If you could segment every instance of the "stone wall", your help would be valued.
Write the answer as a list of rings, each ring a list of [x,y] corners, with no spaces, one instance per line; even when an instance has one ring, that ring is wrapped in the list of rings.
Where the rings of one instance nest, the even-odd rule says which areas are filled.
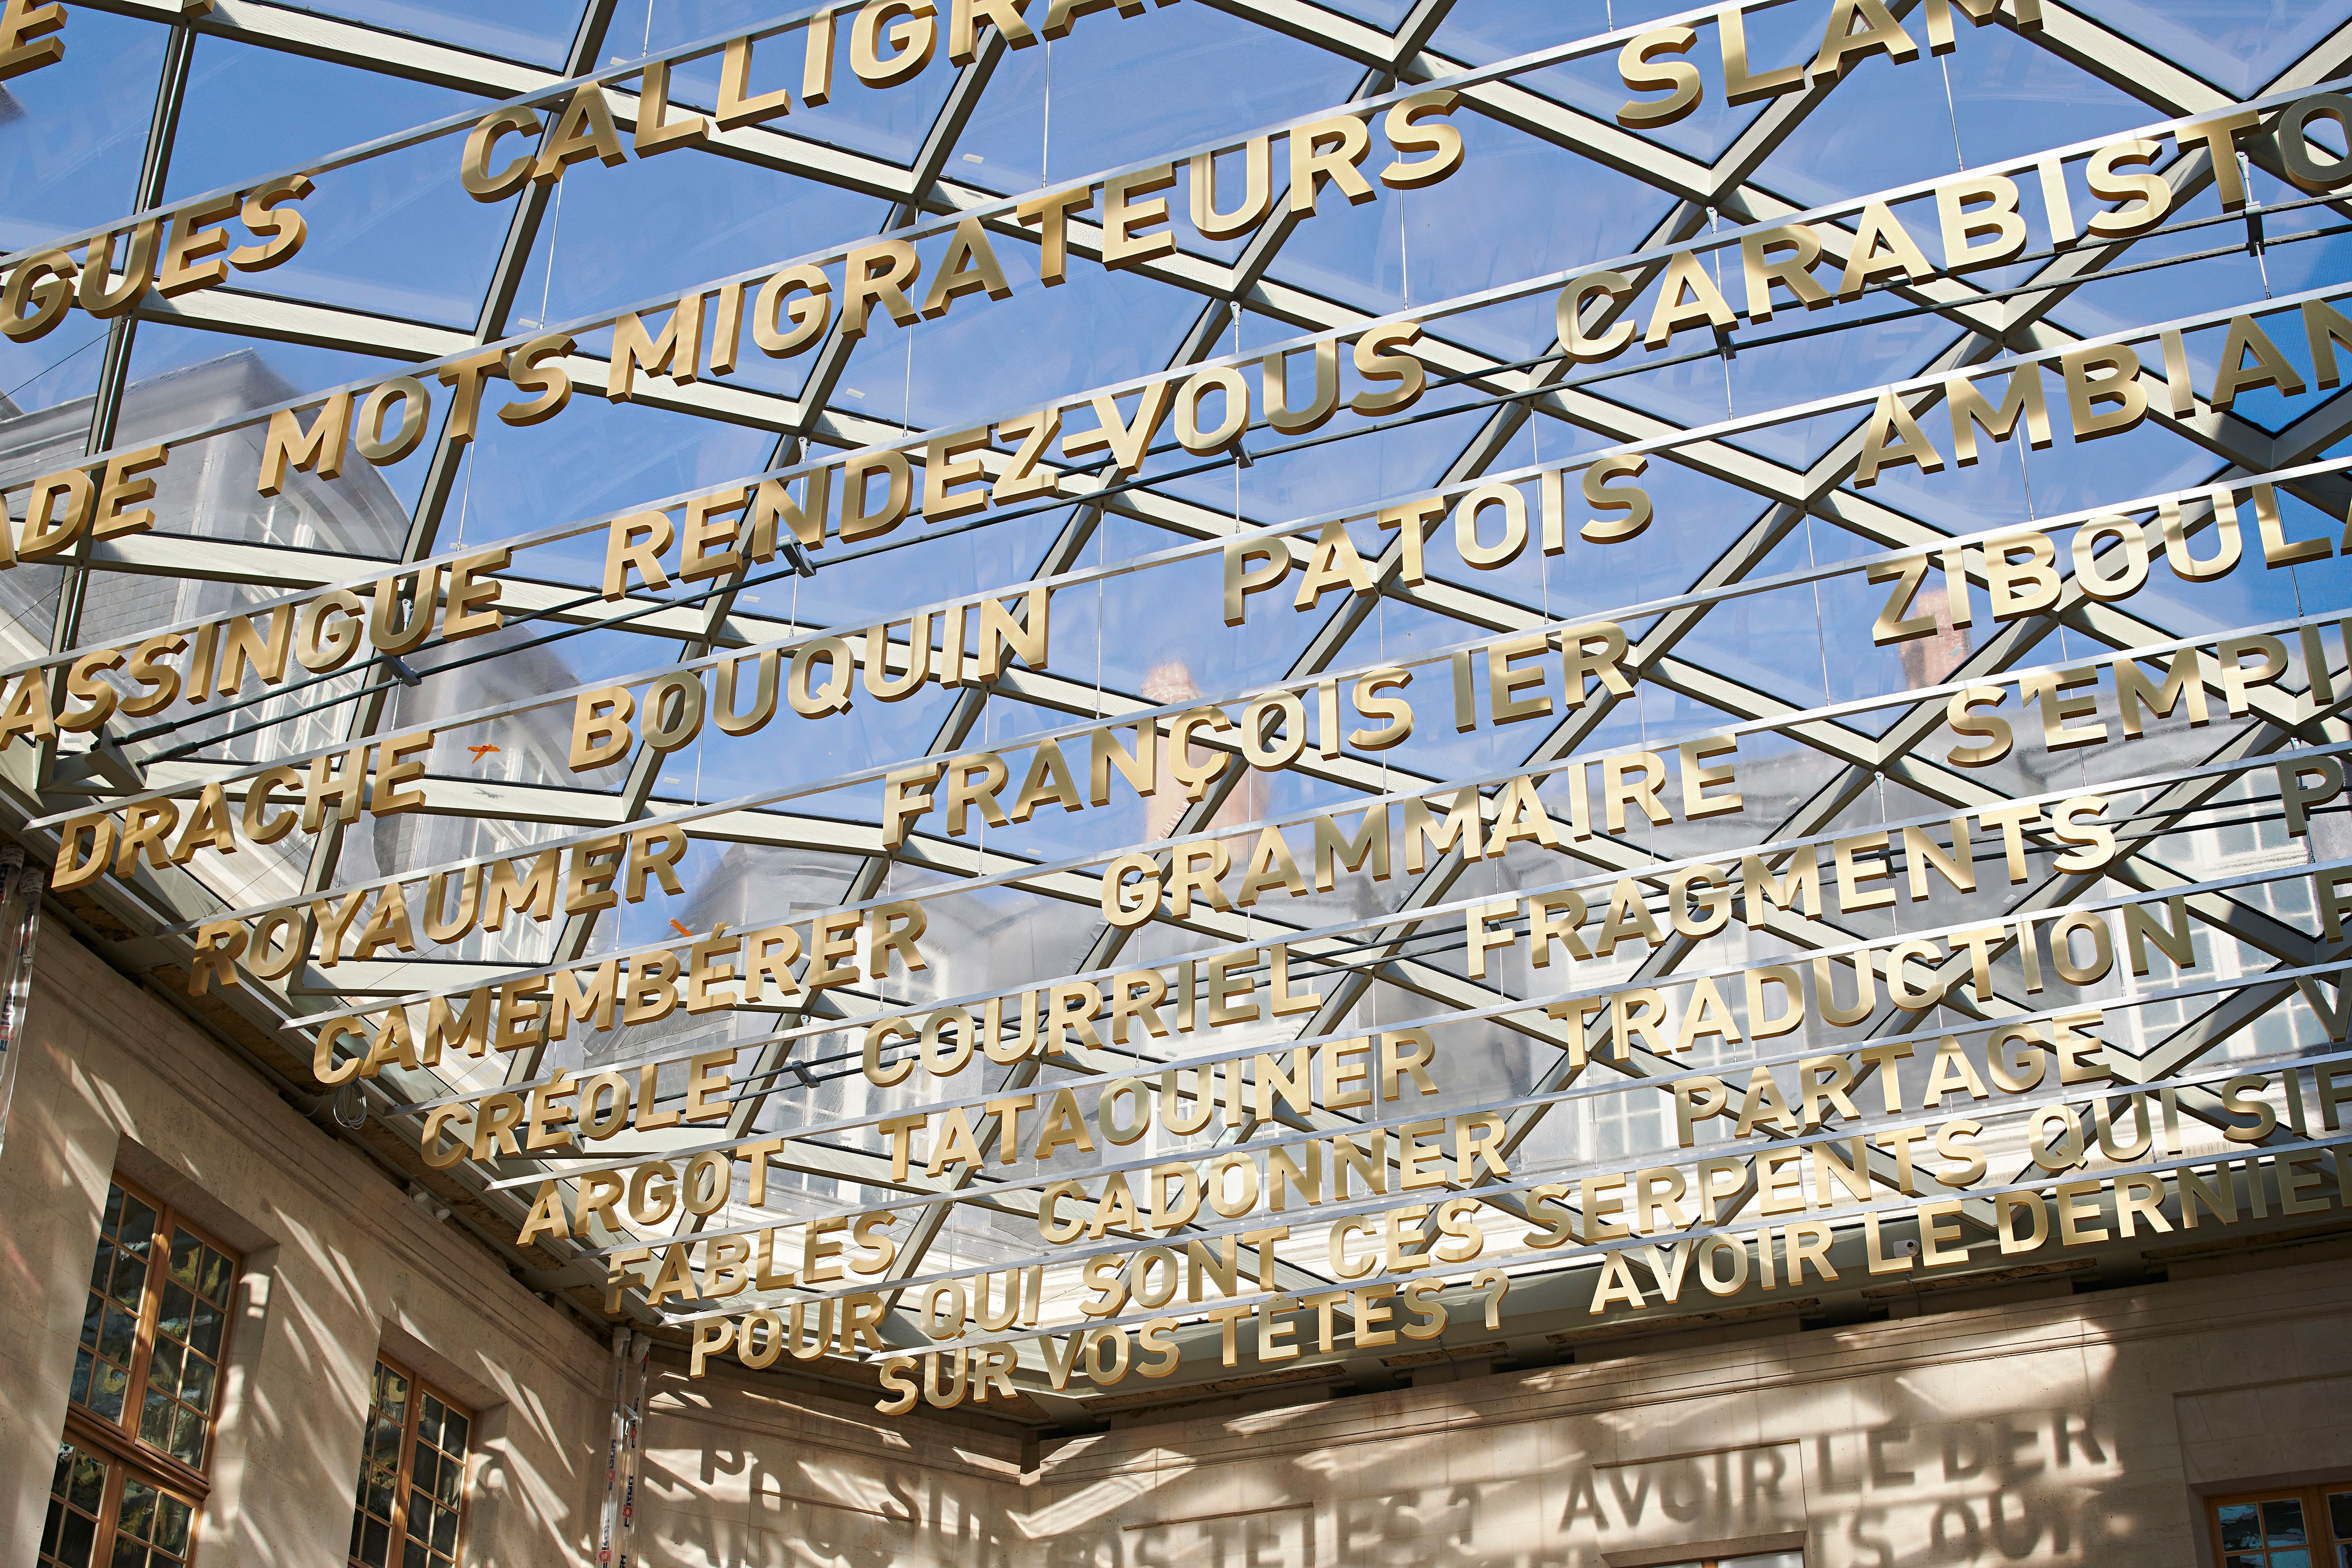
[[[2277,1253],[2278,1268],[2075,1295],[2066,1283],[2021,1289],[2019,1299],[1857,1327],[1802,1332],[1791,1320],[1728,1342],[1585,1347],[1578,1363],[1451,1382],[1439,1365],[1409,1388],[1345,1398],[1195,1407],[1201,1414],[1048,1445],[1024,1479],[1015,1438],[877,1415],[845,1401],[769,1394],[743,1378],[656,1368],[646,1499],[652,1562],[756,1568],[814,1563],[1118,1568],[1422,1564],[1638,1568],[1709,1554],[1803,1547],[1808,1568],[1877,1568],[1924,1563],[2210,1565],[2199,1495],[2352,1474],[2352,1266],[2337,1241]]]
[[[0,1176],[0,1533],[10,1564],[33,1563],[61,1430],[90,1265],[110,1180],[120,1171],[244,1254],[207,1501],[197,1539],[199,1568],[314,1568],[344,1561],[373,1359],[387,1352],[479,1413],[466,1524],[466,1563],[519,1567],[588,1562],[603,1490],[610,1354],[570,1318],[534,1298],[477,1244],[431,1215],[362,1154],[307,1122],[195,1026],[55,930],[42,936]]]

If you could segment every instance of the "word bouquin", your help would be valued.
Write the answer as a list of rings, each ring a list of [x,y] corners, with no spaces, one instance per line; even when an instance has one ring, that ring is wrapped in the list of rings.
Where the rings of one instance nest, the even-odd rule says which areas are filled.
[[[887,625],[877,626],[856,640],[828,634],[720,659],[710,668],[716,696],[695,669],[677,670],[651,679],[641,700],[625,686],[613,686],[582,693],[574,700],[569,764],[573,772],[588,772],[623,762],[638,743],[663,754],[694,742],[707,718],[728,736],[745,736],[762,729],[786,710],[802,719],[815,720],[851,711],[857,690],[883,703],[903,701],[934,681],[942,689],[992,686],[1016,658],[1029,670],[1045,670],[1050,652],[1050,590],[1028,590],[1017,616],[994,595],[914,616],[908,642],[892,641]],[[935,618],[942,642],[931,642]]]

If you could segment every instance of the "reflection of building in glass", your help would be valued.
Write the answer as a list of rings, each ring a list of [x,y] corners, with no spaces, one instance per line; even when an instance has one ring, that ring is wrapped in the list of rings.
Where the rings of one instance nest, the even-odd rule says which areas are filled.
[[[151,560],[141,547],[158,542],[236,541],[351,558],[354,574],[370,559],[397,558],[410,522],[405,510],[371,464],[353,463],[333,482],[291,468],[280,495],[261,497],[254,485],[266,426],[253,425],[179,450],[159,477],[151,531],[94,547],[100,563]],[[249,763],[331,745],[346,732],[364,666],[310,679],[290,660],[286,683],[268,689],[250,682],[233,710],[199,710],[180,703],[166,711],[171,729],[146,741],[125,741],[142,722],[115,717],[103,734],[142,766],[167,751],[217,762]],[[274,581],[231,582],[184,574],[168,565],[92,571],[80,604],[75,647],[134,642],[161,626],[236,613],[284,592]],[[299,392],[250,349],[153,376],[125,387],[118,420],[118,441],[123,445],[289,399]],[[79,461],[89,435],[95,400],[88,396],[0,419],[0,483],[19,484]],[[57,627],[58,567],[53,564],[0,572],[0,644],[14,659],[45,652]],[[299,888],[307,850],[290,838],[273,846],[247,846],[231,866],[194,868],[236,882],[236,902],[282,896]],[[62,736],[60,752],[82,751],[93,738]],[[21,500],[8,525],[22,533]],[[109,676],[120,690],[134,689],[126,679]]]

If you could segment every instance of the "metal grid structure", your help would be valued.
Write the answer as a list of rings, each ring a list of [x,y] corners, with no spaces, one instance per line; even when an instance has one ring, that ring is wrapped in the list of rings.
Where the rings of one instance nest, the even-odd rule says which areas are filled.
[[[182,520],[10,579],[17,653],[85,646],[95,626],[131,629],[662,498],[684,489],[1225,354],[1618,253],[1655,250],[1985,162],[2327,83],[2352,67],[2352,22],[2322,5],[2242,9],[2042,0],[2036,26],[2004,8],[1932,58],[1875,59],[1801,89],[1647,136],[1610,122],[1611,73],[1529,70],[1468,88],[1465,201],[1384,194],[1378,226],[1278,215],[1241,243],[1199,243],[1097,283],[1100,230],[1073,225],[1074,288],[1045,293],[1027,343],[828,331],[796,386],[724,378],[643,388],[580,445],[500,450],[437,429],[403,467],[289,490],[287,510],[209,497]],[[668,157],[698,165],[678,203],[638,182],[600,202],[593,162],[478,211],[457,205],[453,135],[320,172],[315,242],[349,220],[394,258],[242,279],[5,351],[10,483],[82,454],[254,410],[729,272],[692,243],[697,223],[788,254],[895,232],[1198,140],[1455,75],[1524,50],[1605,35],[1600,67],[1662,6],[1475,0],[1167,0],[1081,18],[1065,40],[1015,52],[991,31],[967,65],[937,61],[881,115],[795,113]],[[528,601],[545,609],[499,661],[374,667],[251,714],[8,752],[8,807],[20,822],[271,756],[342,745],[518,695],[891,613],[937,594],[892,590],[892,571],[970,592],[1507,469],[2066,345],[2120,327],[2270,298],[2343,276],[2345,201],[2311,201],[2250,141],[2251,209],[2217,224],[2210,157],[2184,142],[2158,160],[2175,216],[2152,235],[2079,245],[1979,278],[1897,283],[1798,331],[1744,321],[1706,350],[1591,379],[1542,331],[1512,354],[1507,329],[1434,330],[1423,354],[1448,376],[1426,418],[1260,449],[1241,462],[1175,463],[1018,519],[891,542],[896,548],[764,568],[622,622],[593,600],[593,561]],[[2313,393],[2270,424],[2240,408],[2156,409],[2120,460],[1997,452],[1961,500],[1905,482],[1851,483],[1864,434],[1853,407],[1767,435],[1714,435],[1658,454],[1685,484],[1621,583],[1402,575],[1398,540],[1370,558],[1381,591],[1277,637],[1249,626],[1226,676],[1183,667],[1180,649],[1105,679],[1105,646],[1159,635],[1144,616],[1057,633],[1053,668],[884,712],[858,764],[958,752],[1029,730],[1340,668],[1668,594],[1723,589],[1815,562],[1938,542],[1997,522],[2328,458],[2352,425],[2352,390]],[[65,64],[10,82],[17,139],[71,125],[15,163],[6,237],[18,254],[198,190],[609,69],[621,119],[634,122],[632,59],[792,17],[710,0],[552,0],[484,23],[455,6],[93,0],[74,6]],[[2267,617],[2268,598],[2216,613],[2087,599],[2070,579],[2059,612],[1933,647],[1934,669],[1831,642],[1874,610],[1815,599],[1811,626],[1756,626],[1726,596],[1629,626],[1637,684],[1444,771],[1412,757],[1303,759],[1299,797],[1322,807],[1470,774],[1538,769],[1622,736],[1790,719],[1749,844],[1988,805],[2030,791],[1927,763],[1942,696],[1844,717],[1803,716],[1831,703],[2133,648]],[[67,897],[82,938],[201,1018],[324,1121],[296,1021],[324,1016],[341,994],[395,995],[614,951],[662,929],[655,913],[570,916],[548,944],[521,942],[187,996],[188,923],[255,900],[252,882],[198,862]],[[605,786],[575,783],[528,715],[509,720],[499,764],[466,774],[436,755],[427,831],[369,842],[332,826],[276,875],[298,893],[736,795],[740,776],[643,750]],[[681,930],[847,901],[1071,854],[1054,838],[885,846],[875,823],[785,805],[732,816],[698,843]],[[2137,1038],[2138,1082],[2189,1072],[2280,1019],[2294,1038],[2319,1037],[2306,994],[2263,972],[2320,963],[2323,946],[2253,884],[2192,894],[2201,963],[2231,979]],[[2303,855],[2265,826],[2266,805],[2216,773],[2153,795],[2116,865],[2085,877],[2050,868],[1995,894],[1985,919],[2187,885]],[[537,1286],[597,1316],[605,1267],[584,1243],[512,1244],[529,1191],[423,1163],[406,1103],[482,1085],[421,1072],[371,1079],[362,1144],[425,1201],[455,1210]],[[1486,1097],[1544,1098],[1512,1113],[1508,1148],[1567,1162],[1636,1141],[1662,1090],[1578,1101],[1574,1026],[1502,1009],[1471,1036]],[[1468,976],[1456,915],[1325,948],[1324,1002],[1284,1036],[1500,1003],[1509,985]],[[1085,879],[1058,872],[1011,882],[958,931],[1009,984],[1181,951],[1102,923]],[[747,1087],[716,1141],[854,1112],[855,1035],[750,1036]],[[2175,769],[2352,736],[2315,694],[2281,691],[2164,754]],[[852,1138],[795,1142],[775,1163],[811,1205],[940,1191]],[[975,1205],[919,1209],[893,1278],[1012,1255],[957,1213],[1033,1217],[1034,1191],[1012,1188]],[[1204,795],[1126,839],[1202,833],[1277,813],[1229,767]],[[1666,847],[1596,836],[1553,870],[1497,862],[1494,886],[1656,867]],[[1450,856],[1353,913],[1409,912],[1475,894],[1490,868]],[[489,1062],[509,1083],[671,1044],[650,1031]],[[1271,905],[1195,921],[1184,941],[1248,942],[1342,918],[1318,901],[1305,919]],[[1793,920],[1751,931],[1754,950],[1798,952],[1876,931]],[[2294,505],[2341,519],[2352,495],[2340,471],[2284,486]],[[143,147],[81,121],[152,88]],[[1621,973],[1627,984],[1711,961],[1677,937]],[[1083,1062],[1021,1062],[991,1089],[1100,1076]],[[2344,602],[2326,563],[2297,576],[2294,614]],[[1281,1255],[1281,1289],[1323,1289],[1310,1247]],[[831,993],[823,1005],[845,1020],[912,997]],[[1640,1051],[1599,1070],[1663,1079],[1685,1065]],[[1036,1390],[1049,1416],[1083,1422],[1088,1398]],[[600,483],[566,489],[555,470],[604,458]],[[1923,1028],[1883,1004],[1863,1036]],[[1019,347],[1050,367],[1024,376],[990,357]],[[1034,232],[991,220],[1008,255]],[[2211,1120],[2217,1098],[2191,1088],[2183,1109]],[[1914,32],[1933,5],[1891,4]]]

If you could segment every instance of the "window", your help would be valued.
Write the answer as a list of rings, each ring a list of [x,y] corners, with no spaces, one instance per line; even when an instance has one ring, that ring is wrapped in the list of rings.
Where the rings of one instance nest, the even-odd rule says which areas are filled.
[[[195,1520],[195,1504],[119,1464],[87,1452],[69,1442],[61,1442],[37,1561],[42,1568],[85,1568],[102,1563],[112,1568],[178,1568],[190,1557]],[[97,1549],[101,1539],[110,1539],[110,1549],[102,1555]],[[111,1486],[119,1470],[122,1474],[120,1488]]]
[[[357,1488],[349,1562],[356,1568],[448,1568],[456,1563],[467,1458],[471,1416],[393,1363],[379,1360],[375,1366]]]
[[[227,1341],[230,1293],[238,1260],[163,1205],[118,1181],[109,1187],[69,1392],[71,1403],[58,1457],[39,1556],[43,1568],[175,1568],[192,1554],[196,1514],[207,1489],[206,1471]]]
[[[2284,1489],[2218,1499],[2210,1506],[2219,1563],[2225,1568],[2352,1568],[2352,1480],[2305,1489]]]

